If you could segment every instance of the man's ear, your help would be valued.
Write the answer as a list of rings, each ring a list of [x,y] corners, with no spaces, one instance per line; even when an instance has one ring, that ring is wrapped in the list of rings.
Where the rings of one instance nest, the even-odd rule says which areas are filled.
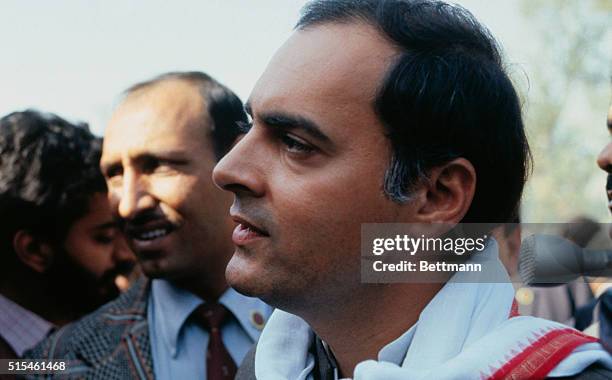
[[[467,160],[463,158],[458,158],[449,162],[442,166],[436,167],[429,171],[428,180],[423,181],[422,200],[417,214],[420,222],[425,223],[448,223],[452,224],[459,223],[466,214],[469,209],[473,199],[476,187],[476,173],[472,164]]]
[[[50,267],[53,260],[53,250],[49,244],[44,242],[37,238],[28,231],[24,230],[19,230],[15,235],[13,239],[13,248],[19,260],[24,264],[37,273],[45,273]]]

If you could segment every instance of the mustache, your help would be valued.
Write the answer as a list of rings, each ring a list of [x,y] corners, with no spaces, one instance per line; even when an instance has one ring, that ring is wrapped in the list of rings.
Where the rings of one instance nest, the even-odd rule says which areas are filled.
[[[257,204],[258,201],[250,198],[241,198],[237,195],[230,209],[232,214],[239,214],[251,220],[253,223],[269,232],[273,229],[274,225],[272,214],[262,206]]]
[[[152,221],[167,220],[166,216],[162,212],[155,210],[147,210],[138,214],[132,218],[128,219],[118,218],[117,222],[120,229],[125,231],[126,228],[137,227],[143,226]]]
[[[606,191],[608,192],[612,191],[612,173],[611,173],[609,174],[608,174],[606,186]],[[609,194],[608,198],[612,200]]]

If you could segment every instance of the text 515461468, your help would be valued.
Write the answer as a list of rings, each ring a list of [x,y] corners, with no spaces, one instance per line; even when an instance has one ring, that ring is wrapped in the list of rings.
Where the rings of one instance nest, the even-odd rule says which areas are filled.
[[[31,360],[9,359],[0,359],[0,374],[7,375],[53,374],[61,373],[67,370],[67,362],[59,360]]]

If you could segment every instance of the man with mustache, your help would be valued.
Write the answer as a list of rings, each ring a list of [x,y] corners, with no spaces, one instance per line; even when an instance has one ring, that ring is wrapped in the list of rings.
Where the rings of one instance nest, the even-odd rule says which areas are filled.
[[[249,131],[215,167],[214,182],[235,195],[230,213],[239,224],[232,235],[236,248],[225,273],[230,284],[240,292],[260,298],[276,307],[256,347],[244,362],[236,379],[480,379],[565,377],[598,371],[609,377],[612,360],[595,340],[558,323],[527,317],[515,318],[511,283],[467,283],[459,272],[448,283],[361,283],[360,259],[362,223],[409,223],[427,225],[510,222],[515,216],[525,180],[529,151],[521,117],[520,102],[502,65],[501,55],[493,38],[465,9],[436,1],[368,0],[315,0],[307,4],[293,34],[273,57],[252,92],[246,107],[253,121]],[[499,274],[506,272],[497,258],[497,244],[490,240],[484,253]]]
[[[0,119],[0,213],[1,217],[0,292],[0,354],[2,358],[17,358],[44,339],[51,330],[79,318],[119,295],[119,289],[114,281],[120,275],[128,275],[135,264],[135,257],[129,249],[111,214],[105,182],[99,168],[101,140],[90,133],[87,125],[75,125],[55,115],[30,110],[22,112],[14,112]]]
[[[228,287],[224,275],[226,265],[232,254],[231,232],[234,225],[227,212],[232,197],[214,186],[211,176],[214,165],[230,148],[241,132],[238,125],[247,121],[241,101],[233,92],[202,72],[179,72],[166,74],[131,87],[113,114],[106,130],[101,167],[108,184],[111,203],[145,274],[152,279],[139,282],[122,297],[57,334],[29,356],[70,359],[76,377],[181,379],[206,378],[213,380],[233,379],[238,365],[256,340],[271,309],[258,299],[243,296]]]

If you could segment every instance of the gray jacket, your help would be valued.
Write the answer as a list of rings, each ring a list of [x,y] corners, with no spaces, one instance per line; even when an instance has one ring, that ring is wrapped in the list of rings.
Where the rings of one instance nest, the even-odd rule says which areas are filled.
[[[24,358],[39,359],[63,359],[67,361],[67,371],[56,377],[62,378],[77,378],[118,380],[129,379],[153,379],[154,377],[146,311],[150,285],[150,280],[143,278],[133,285],[126,293],[83,318],[60,329],[31,350],[25,353]],[[49,378],[48,374],[39,377]]]

